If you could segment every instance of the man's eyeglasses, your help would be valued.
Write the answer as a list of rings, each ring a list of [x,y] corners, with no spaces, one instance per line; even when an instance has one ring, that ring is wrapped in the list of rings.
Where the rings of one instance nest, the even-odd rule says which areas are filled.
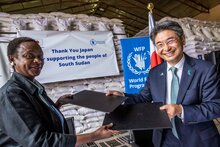
[[[155,45],[158,50],[162,50],[164,48],[165,44],[168,46],[170,46],[176,43],[177,43],[178,39],[177,37],[172,37],[168,38],[168,39],[164,41],[160,41],[155,44]]]

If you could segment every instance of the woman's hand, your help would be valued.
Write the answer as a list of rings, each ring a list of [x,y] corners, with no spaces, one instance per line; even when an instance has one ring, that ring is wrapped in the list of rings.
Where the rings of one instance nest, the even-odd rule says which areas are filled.
[[[103,138],[108,138],[114,135],[119,134],[119,131],[114,130],[110,130],[110,129],[113,125],[111,122],[110,124],[102,126],[98,129],[95,131],[91,133],[79,135],[77,135],[77,138],[76,147],[80,145],[88,142],[92,142],[96,140],[105,139]]]
[[[59,108],[63,105],[69,103],[67,102],[73,99],[73,94],[67,94],[65,95],[64,95],[59,98],[58,99],[55,103],[58,108]]]
[[[101,139],[108,138],[114,135],[119,134],[119,131],[115,130],[113,130],[109,129],[113,126],[113,123],[110,123],[110,124],[102,126],[94,132],[93,131],[93,136],[95,139],[96,140]]]

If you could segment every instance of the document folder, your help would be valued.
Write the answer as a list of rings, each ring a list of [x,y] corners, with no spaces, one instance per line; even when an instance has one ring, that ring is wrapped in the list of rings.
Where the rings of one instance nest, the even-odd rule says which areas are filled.
[[[142,103],[140,104],[120,105],[120,106],[116,108],[112,113],[106,114],[104,119],[103,124],[104,125],[111,123],[113,123],[114,124],[112,128],[112,129],[119,130],[146,130],[155,129],[166,128],[170,128],[172,127],[171,123],[167,114],[164,110],[160,110],[159,107],[162,106],[162,103]]]
[[[76,105],[77,105],[101,111],[108,113],[113,111],[117,107],[125,101],[126,97],[118,96],[106,96],[106,94],[101,92],[94,91],[88,90],[84,90],[80,92],[79,92],[74,95],[72,99],[68,99],[66,102]]]

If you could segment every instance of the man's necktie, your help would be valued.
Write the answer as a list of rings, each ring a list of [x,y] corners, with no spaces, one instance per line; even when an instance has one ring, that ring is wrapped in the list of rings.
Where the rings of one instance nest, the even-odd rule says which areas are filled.
[[[179,80],[177,74],[177,68],[175,67],[171,67],[170,70],[172,71],[172,75],[171,88],[171,102],[172,104],[176,104],[178,94],[179,88]],[[178,139],[178,135],[176,130],[175,121],[175,117],[171,119],[172,127],[172,131],[175,137],[176,136]]]

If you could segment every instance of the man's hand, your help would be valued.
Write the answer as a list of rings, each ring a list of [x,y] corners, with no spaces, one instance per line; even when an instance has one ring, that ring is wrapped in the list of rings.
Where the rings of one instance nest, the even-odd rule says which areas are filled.
[[[73,99],[73,95],[71,94],[68,94],[64,95],[59,98],[58,99],[55,103],[58,108],[60,108],[62,105],[67,104],[67,100],[69,99]]]
[[[170,119],[173,118],[178,115],[182,113],[182,106],[181,105],[173,104],[166,104],[168,105],[164,105],[160,107],[160,110],[166,110],[167,113]]]
[[[106,96],[125,96],[124,93],[120,92],[121,91],[112,90],[110,92],[109,90],[106,94]]]

